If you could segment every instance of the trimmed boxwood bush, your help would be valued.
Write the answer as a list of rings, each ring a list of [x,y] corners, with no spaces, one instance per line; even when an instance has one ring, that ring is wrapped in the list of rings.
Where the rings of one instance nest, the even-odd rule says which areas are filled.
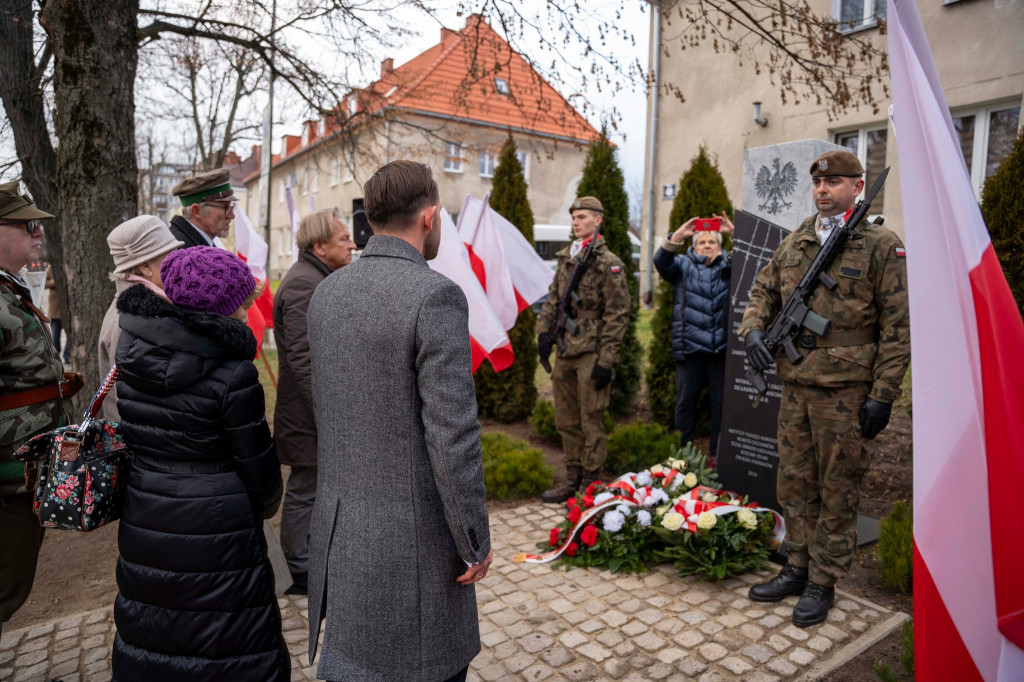
[[[632,422],[618,427],[608,436],[608,457],[605,467],[617,474],[639,471],[663,462],[673,455],[674,450],[677,446],[677,438],[660,425],[641,422]]]
[[[1020,312],[1024,317],[1024,193],[1021,189],[1024,185],[1024,130],[1016,138],[1011,152],[985,181],[982,194],[981,210],[989,231],[993,247],[1010,288],[1016,300]]]
[[[537,495],[551,487],[553,471],[547,464],[541,451],[501,433],[483,432],[481,438],[484,479],[488,497],[494,499],[504,499]]]

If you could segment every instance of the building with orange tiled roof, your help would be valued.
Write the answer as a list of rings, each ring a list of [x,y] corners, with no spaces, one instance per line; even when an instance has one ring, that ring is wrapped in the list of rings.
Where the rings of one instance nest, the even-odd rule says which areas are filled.
[[[280,154],[273,155],[271,166],[271,276],[280,277],[291,264],[292,240],[283,189],[290,184],[301,217],[312,211],[310,197],[317,209],[338,206],[350,227],[362,197],[362,185],[380,165],[401,158],[417,159],[433,167],[444,206],[455,215],[467,193],[480,197],[488,193],[499,150],[510,133],[515,138],[526,173],[530,201],[537,223],[567,224],[589,141],[598,135],[596,129],[520,55],[478,15],[472,15],[460,31],[441,29],[440,42],[397,68],[389,58],[382,62],[380,78],[366,87],[349,93],[330,116],[303,124],[302,135],[283,135]],[[255,218],[259,213],[259,164],[244,181],[249,192],[245,211]]]

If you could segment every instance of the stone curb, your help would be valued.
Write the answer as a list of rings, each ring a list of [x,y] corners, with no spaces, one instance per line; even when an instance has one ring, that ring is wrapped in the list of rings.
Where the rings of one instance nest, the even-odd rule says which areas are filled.
[[[904,622],[911,620],[911,616],[903,612],[896,612],[890,618],[874,626],[838,651],[828,661],[820,661],[807,670],[794,682],[811,682],[819,679],[825,675],[838,669],[870,648],[902,626]],[[845,595],[862,603],[864,601],[850,595]]]

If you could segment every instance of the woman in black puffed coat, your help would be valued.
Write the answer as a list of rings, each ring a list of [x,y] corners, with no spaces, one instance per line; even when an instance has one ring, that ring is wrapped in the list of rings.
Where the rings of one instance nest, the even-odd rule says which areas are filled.
[[[265,416],[264,394],[252,361],[257,349],[255,339],[244,321],[256,284],[244,263],[232,253],[211,247],[195,247],[171,252],[160,269],[167,299],[140,285],[127,288],[117,300],[122,332],[116,350],[118,403],[125,440],[133,456],[119,529],[118,589],[114,612],[117,630],[113,650],[113,677],[119,682],[289,681],[290,661],[284,639],[262,521],[276,512],[283,494],[280,467]]]

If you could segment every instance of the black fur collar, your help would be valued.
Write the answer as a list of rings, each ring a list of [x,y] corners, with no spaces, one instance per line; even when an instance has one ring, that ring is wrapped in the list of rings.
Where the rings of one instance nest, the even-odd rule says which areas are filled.
[[[177,306],[155,294],[144,285],[138,284],[128,288],[117,297],[116,307],[122,315],[132,315],[144,318],[167,318],[180,321],[187,330],[197,335],[207,338],[224,349],[230,356],[240,359],[253,360],[257,351],[257,344],[252,332],[247,325],[239,320],[213,313],[193,310]]]

